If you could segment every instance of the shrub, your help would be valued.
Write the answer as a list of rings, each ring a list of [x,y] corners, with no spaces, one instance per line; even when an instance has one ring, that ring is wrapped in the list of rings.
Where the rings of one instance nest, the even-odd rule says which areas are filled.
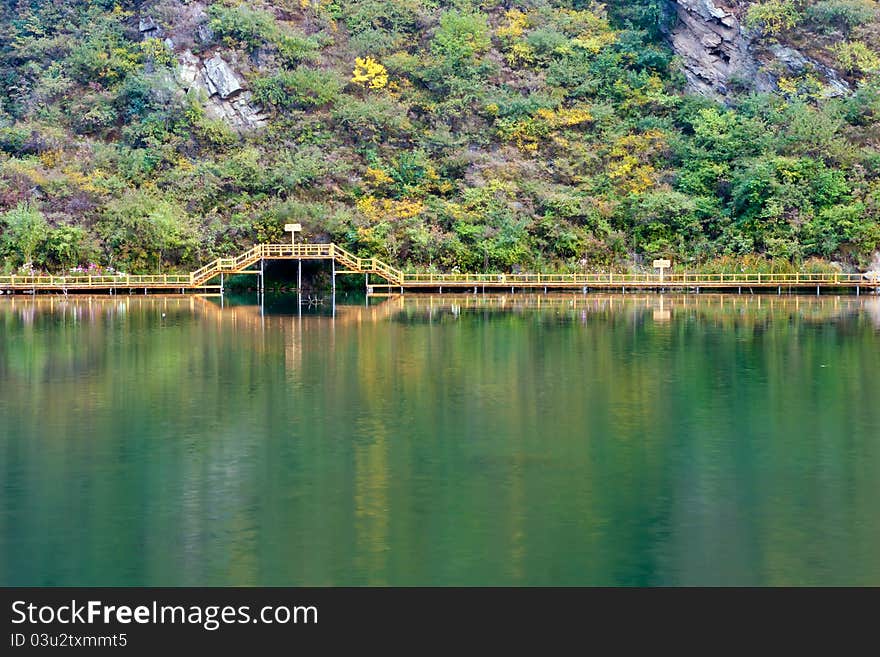
[[[199,138],[208,144],[221,148],[229,146],[237,141],[237,136],[234,130],[222,119],[210,119],[203,116],[194,126],[195,132]]]
[[[875,73],[880,71],[880,55],[876,52],[872,50],[865,44],[859,41],[847,41],[833,45],[832,49],[840,66],[845,70],[851,73]]]
[[[821,0],[806,9],[805,16],[810,22],[826,32],[837,30],[846,32],[857,26],[867,23],[875,18],[878,14],[877,4],[871,0]]]
[[[335,72],[308,68],[300,66],[293,71],[282,71],[270,77],[257,79],[254,83],[254,99],[260,104],[281,109],[317,107],[334,103],[343,89],[343,83]]]
[[[431,51],[441,59],[449,70],[467,74],[475,56],[485,51],[491,43],[489,27],[487,18],[484,14],[475,12],[463,12],[456,10],[448,10],[442,14],[439,25],[431,42]]]
[[[371,57],[356,58],[355,65],[352,75],[351,82],[359,85],[365,88],[376,90],[383,89],[388,83],[388,73],[386,67]]]
[[[539,59],[546,60],[561,50],[563,46],[567,44],[569,40],[565,35],[551,28],[543,27],[534,30],[527,35],[526,42]]]
[[[132,44],[123,42],[120,36],[112,31],[98,29],[94,34],[78,44],[66,59],[67,66],[73,79],[84,84],[96,82],[111,83],[118,81],[139,68],[143,57],[142,51],[137,48],[129,48]]]
[[[177,60],[172,49],[167,46],[164,41],[156,38],[147,38],[138,45],[144,58],[150,61],[155,65],[161,67],[172,68],[176,66]]]
[[[343,3],[343,19],[352,35],[351,43],[357,54],[384,54],[392,51],[396,48],[405,47],[407,43],[418,30],[418,16],[421,8],[419,0],[396,0],[392,3],[385,0],[361,0]]]
[[[370,30],[381,30],[391,32],[411,32],[416,29],[418,16],[421,9],[421,3],[417,0],[396,0],[392,3],[385,0],[360,0],[356,2],[347,2],[343,4],[343,20],[350,31],[355,34]]]
[[[312,63],[316,61],[320,46],[316,39],[291,32],[278,35],[276,42],[276,47],[282,60],[287,66],[292,67],[302,63]]]
[[[49,232],[45,245],[45,250],[48,264],[66,269],[90,259],[91,253],[86,232],[83,227],[63,224],[57,227]]]
[[[362,100],[349,96],[343,96],[333,109],[332,117],[336,124],[358,142],[374,143],[398,136],[411,128],[407,113],[405,108],[390,98],[376,97],[366,100]]]
[[[97,134],[117,123],[118,117],[114,104],[115,98],[107,93],[90,93],[82,96],[73,102],[69,108],[71,121],[76,131],[82,134]]]
[[[273,41],[277,33],[277,29],[273,15],[265,11],[250,8],[245,5],[227,7],[220,4],[212,4],[209,10],[210,26],[216,36],[226,41],[228,45],[242,44],[246,49],[254,51],[266,43]]]
[[[39,154],[51,149],[51,140],[47,139],[37,131],[25,126],[12,126],[10,127],[0,127],[0,151],[14,156],[33,155]]]
[[[310,63],[315,61],[321,45],[315,37],[305,35],[298,31],[276,22],[274,16],[266,11],[250,8],[244,4],[233,7],[226,7],[215,4],[209,8],[210,26],[216,36],[220,37],[229,46],[240,46],[249,51],[253,52],[268,45],[274,45],[282,61],[288,66],[294,66],[301,63]]]
[[[795,26],[800,18],[800,14],[793,0],[767,0],[749,6],[746,13],[746,25],[751,28],[758,27],[767,35],[776,35]]]
[[[280,159],[272,164],[270,171],[271,183],[274,187],[276,192],[281,193],[293,191],[297,187],[313,183],[327,176],[331,170],[326,153],[317,148],[313,147],[297,151],[286,150]]]

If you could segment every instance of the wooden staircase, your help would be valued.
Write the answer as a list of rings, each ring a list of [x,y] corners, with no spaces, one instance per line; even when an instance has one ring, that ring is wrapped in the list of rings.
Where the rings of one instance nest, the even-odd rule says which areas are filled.
[[[201,287],[206,285],[213,279],[221,275],[232,275],[246,272],[253,273],[249,268],[263,259],[334,260],[345,269],[341,273],[375,274],[386,280],[389,286],[401,286],[404,281],[403,273],[377,258],[360,258],[339,246],[334,244],[263,244],[254,247],[235,258],[219,258],[190,274],[190,287]]]

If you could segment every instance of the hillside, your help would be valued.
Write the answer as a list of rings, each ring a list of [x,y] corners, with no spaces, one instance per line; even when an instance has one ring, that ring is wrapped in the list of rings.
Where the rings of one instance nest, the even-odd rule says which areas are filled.
[[[880,246],[880,5],[873,0],[766,0],[760,3],[701,0],[570,1],[294,0],[263,2],[0,0],[0,251],[4,271],[108,267],[132,273],[187,269],[260,241],[283,240],[283,223],[302,222],[308,240],[333,240],[354,251],[386,258],[404,267],[470,270],[590,270],[637,267],[661,255],[692,268],[869,267]]]

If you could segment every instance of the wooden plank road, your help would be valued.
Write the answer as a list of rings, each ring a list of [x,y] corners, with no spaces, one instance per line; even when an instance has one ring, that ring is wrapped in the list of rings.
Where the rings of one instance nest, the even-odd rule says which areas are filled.
[[[81,291],[118,293],[181,292],[191,291],[212,292],[222,291],[225,275],[254,274],[260,276],[260,289],[263,289],[264,262],[275,260],[327,260],[333,263],[333,279],[342,274],[365,275],[368,290],[372,293],[409,290],[534,290],[577,290],[581,291],[648,290],[765,290],[824,289],[875,289],[880,287],[880,276],[851,273],[747,274],[743,273],[708,274],[696,273],[621,273],[515,274],[403,272],[376,258],[361,258],[334,244],[264,244],[255,246],[237,257],[219,258],[189,274],[94,276],[37,276],[15,275],[0,276],[0,293],[64,293]],[[370,275],[380,277],[370,284]]]

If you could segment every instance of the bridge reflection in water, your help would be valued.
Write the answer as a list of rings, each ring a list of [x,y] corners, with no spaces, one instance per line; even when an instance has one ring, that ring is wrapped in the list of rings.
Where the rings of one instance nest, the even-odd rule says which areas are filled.
[[[25,325],[32,324],[38,314],[56,315],[60,321],[73,323],[120,319],[130,312],[138,317],[151,310],[156,320],[169,325],[182,315],[201,317],[221,327],[232,327],[235,333],[245,332],[254,335],[253,348],[262,349],[269,347],[259,339],[269,330],[285,336],[284,352],[290,365],[295,365],[303,336],[313,332],[330,335],[331,344],[335,327],[378,325],[391,322],[418,323],[451,322],[467,313],[482,313],[493,316],[508,314],[524,316],[532,313],[540,321],[588,324],[597,320],[611,321],[652,322],[661,327],[681,318],[709,322],[721,327],[760,326],[765,323],[782,321],[816,324],[864,315],[880,331],[880,298],[869,296],[836,295],[814,296],[809,295],[663,294],[645,293],[617,294],[522,294],[440,294],[392,295],[379,298],[362,297],[337,303],[332,295],[318,302],[300,301],[299,295],[275,295],[256,295],[257,303],[215,295],[113,296],[44,296],[0,298],[0,308],[12,313]]]
[[[456,316],[463,312],[487,311],[521,313],[537,310],[555,310],[558,316],[585,319],[589,317],[626,311],[633,317],[647,315],[656,320],[667,321],[681,313],[689,313],[704,319],[736,318],[748,312],[753,317],[780,313],[808,321],[827,321],[864,310],[880,325],[880,299],[868,296],[859,299],[849,295],[829,295],[817,297],[808,295],[664,294],[643,293],[619,294],[598,293],[585,295],[568,293],[536,294],[496,294],[446,294],[390,295],[337,302],[330,295],[318,303],[296,303],[297,295],[276,296],[291,303],[266,303],[266,295],[257,295],[255,304],[225,299],[220,295],[164,295],[160,297],[93,295],[73,297],[49,296],[0,298],[4,309],[11,310],[26,322],[36,314],[45,313],[81,319],[124,315],[128,309],[151,309],[163,314],[186,312],[250,328],[291,325],[294,320],[305,320],[317,326],[373,323],[394,319],[399,313],[407,319],[422,318],[427,321],[444,316]]]
[[[301,305],[266,294],[263,305],[230,297],[13,297],[0,299],[0,367],[5,493],[0,499],[0,572],[10,584],[194,585],[531,584],[837,584],[880,583],[876,505],[880,411],[876,404],[880,298],[852,296],[635,294],[412,295]]]

